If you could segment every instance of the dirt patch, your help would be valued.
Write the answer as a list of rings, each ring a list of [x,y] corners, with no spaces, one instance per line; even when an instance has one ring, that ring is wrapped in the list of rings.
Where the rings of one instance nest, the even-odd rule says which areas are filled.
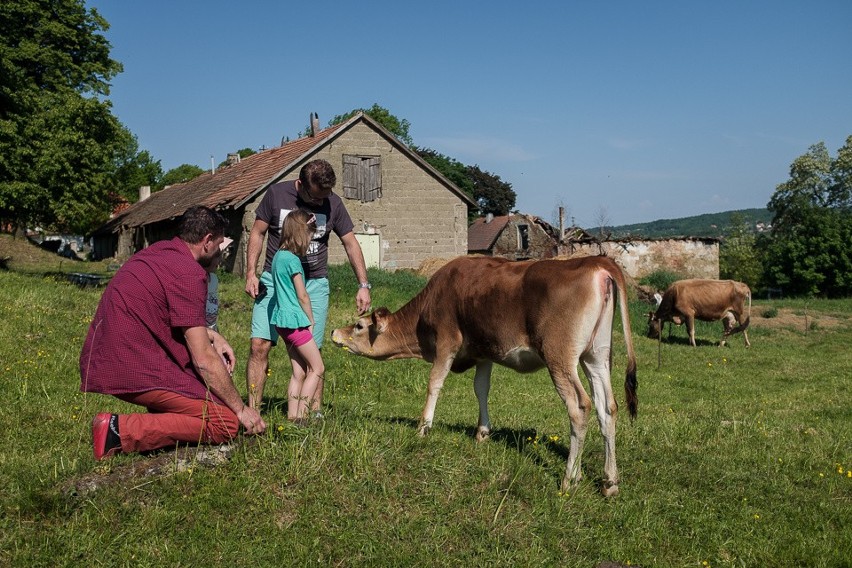
[[[791,329],[805,331],[815,328],[820,329],[834,329],[849,325],[849,320],[817,312],[806,312],[802,310],[786,308],[777,308],[767,305],[754,304],[752,308],[750,326],[774,329]],[[770,318],[765,316],[771,314]]]
[[[110,461],[99,462],[93,471],[67,481],[58,488],[63,494],[79,497],[85,497],[102,488],[116,486],[129,488],[153,479],[191,470],[196,467],[213,468],[228,462],[238,447],[237,442],[218,446],[187,447],[159,452],[152,456],[117,465]]]

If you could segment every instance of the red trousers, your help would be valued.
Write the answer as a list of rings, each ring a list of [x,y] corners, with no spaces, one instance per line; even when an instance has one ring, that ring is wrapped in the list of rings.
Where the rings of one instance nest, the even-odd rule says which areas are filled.
[[[140,452],[175,446],[178,442],[221,444],[235,438],[239,431],[240,424],[236,415],[227,407],[208,400],[191,399],[167,390],[155,390],[146,392],[115,395],[120,399],[146,408],[149,412],[119,415],[118,421],[122,452]]]

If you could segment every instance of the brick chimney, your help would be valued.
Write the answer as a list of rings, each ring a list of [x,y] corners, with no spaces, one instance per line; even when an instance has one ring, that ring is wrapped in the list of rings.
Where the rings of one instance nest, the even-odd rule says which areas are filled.
[[[317,112],[312,112],[310,116],[310,136],[314,138],[319,131],[319,120]]]

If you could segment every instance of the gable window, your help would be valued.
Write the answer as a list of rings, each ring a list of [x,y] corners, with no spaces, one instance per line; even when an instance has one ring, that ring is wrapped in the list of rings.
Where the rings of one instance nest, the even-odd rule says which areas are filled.
[[[528,225],[517,225],[518,235],[518,244],[519,250],[526,251],[529,247],[529,229]]]
[[[381,156],[367,156],[349,155],[343,154],[343,196],[348,199],[356,199],[362,202],[371,202],[382,197]]]

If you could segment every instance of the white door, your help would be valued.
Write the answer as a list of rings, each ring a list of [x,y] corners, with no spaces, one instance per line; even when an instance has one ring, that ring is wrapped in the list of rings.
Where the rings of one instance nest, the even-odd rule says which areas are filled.
[[[355,235],[362,250],[365,262],[367,268],[374,267],[378,268],[381,266],[380,261],[380,234],[362,234],[356,233]]]

